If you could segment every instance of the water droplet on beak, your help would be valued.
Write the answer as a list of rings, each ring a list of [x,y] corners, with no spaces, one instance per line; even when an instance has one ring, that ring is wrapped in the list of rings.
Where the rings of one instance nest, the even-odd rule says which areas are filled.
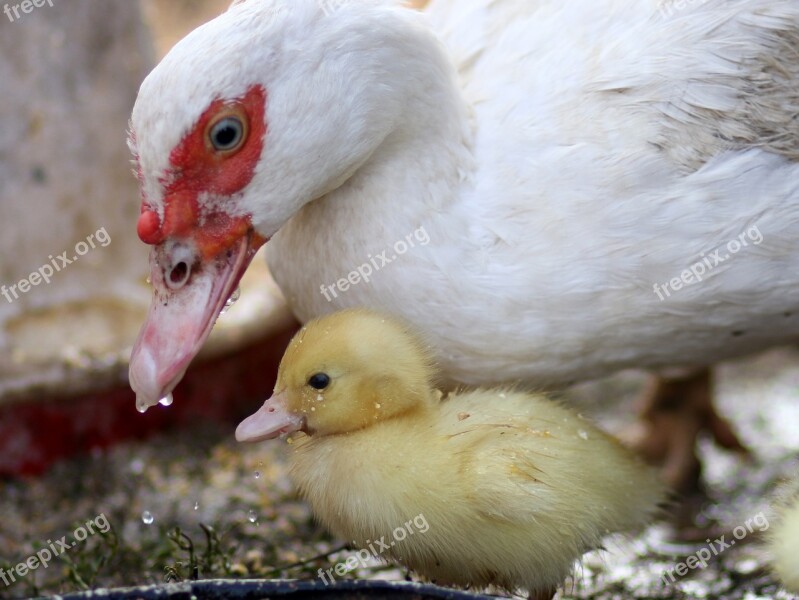
[[[220,312],[220,316],[224,314],[237,302],[240,297],[241,293],[240,291],[240,287],[237,287],[226,302],[224,306]]]

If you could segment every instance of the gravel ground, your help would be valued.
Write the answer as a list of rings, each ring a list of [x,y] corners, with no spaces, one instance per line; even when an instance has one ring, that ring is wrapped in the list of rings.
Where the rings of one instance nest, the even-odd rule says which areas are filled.
[[[94,519],[96,530],[107,521],[110,533],[89,536],[44,568],[39,568],[8,587],[0,583],[0,597],[16,598],[101,587],[136,585],[201,578],[314,578],[319,567],[328,568],[349,554],[314,523],[306,506],[295,496],[288,481],[283,444],[237,445],[233,439],[233,424],[220,424],[215,427],[168,435],[58,465],[43,478],[4,483],[0,503],[0,567],[9,568],[64,535],[70,543],[77,528]],[[751,463],[702,443],[708,494],[689,527],[677,528],[664,520],[634,540],[608,540],[606,552],[588,555],[560,596],[564,598],[722,598],[727,599],[792,598],[777,587],[766,568],[760,530],[768,527],[770,491],[780,479],[797,474],[799,406],[799,351],[782,349],[755,359],[725,365],[719,370],[718,387],[721,408],[755,452]],[[632,420],[631,404],[643,381],[639,374],[622,374],[614,378],[578,387],[567,395],[569,400],[613,431]],[[753,531],[701,569],[691,570],[668,586],[662,582],[664,573],[723,533],[731,541],[733,528],[755,518]],[[352,573],[361,578],[401,579],[409,575],[385,565]]]

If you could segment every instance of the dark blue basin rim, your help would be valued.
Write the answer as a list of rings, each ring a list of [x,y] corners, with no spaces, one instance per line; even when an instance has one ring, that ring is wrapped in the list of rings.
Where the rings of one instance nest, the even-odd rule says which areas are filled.
[[[496,597],[465,592],[427,584],[372,580],[348,580],[326,585],[322,581],[272,580],[232,580],[205,580],[130,588],[102,589],[51,597],[63,600],[262,600],[273,598],[283,598],[291,600],[314,600],[363,599],[462,600],[496,600]]]

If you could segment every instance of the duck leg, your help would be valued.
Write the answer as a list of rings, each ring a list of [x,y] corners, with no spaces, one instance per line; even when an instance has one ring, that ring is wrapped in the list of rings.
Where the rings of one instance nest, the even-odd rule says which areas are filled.
[[[695,449],[697,437],[704,432],[709,433],[716,442],[724,448],[748,454],[748,450],[739,440],[728,422],[717,413],[713,403],[711,370],[707,368],[680,378],[667,378],[656,377],[642,398],[640,415],[641,419],[635,430],[626,436],[628,444],[634,448],[651,463],[661,465],[664,480],[676,490],[682,492],[689,492],[698,490],[701,467]]]
[[[550,589],[539,590],[532,592],[528,595],[528,600],[552,600],[557,592],[557,588],[552,588]]]

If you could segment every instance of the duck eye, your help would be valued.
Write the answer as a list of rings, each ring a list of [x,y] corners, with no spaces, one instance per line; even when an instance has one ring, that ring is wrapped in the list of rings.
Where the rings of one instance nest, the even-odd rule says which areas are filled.
[[[245,131],[244,125],[239,117],[229,116],[221,119],[212,126],[209,132],[210,143],[216,151],[223,152],[229,152],[237,149],[243,143]]]
[[[317,373],[309,377],[308,384],[315,389],[320,390],[324,389],[328,386],[330,382],[330,378],[327,374],[323,373]]]

